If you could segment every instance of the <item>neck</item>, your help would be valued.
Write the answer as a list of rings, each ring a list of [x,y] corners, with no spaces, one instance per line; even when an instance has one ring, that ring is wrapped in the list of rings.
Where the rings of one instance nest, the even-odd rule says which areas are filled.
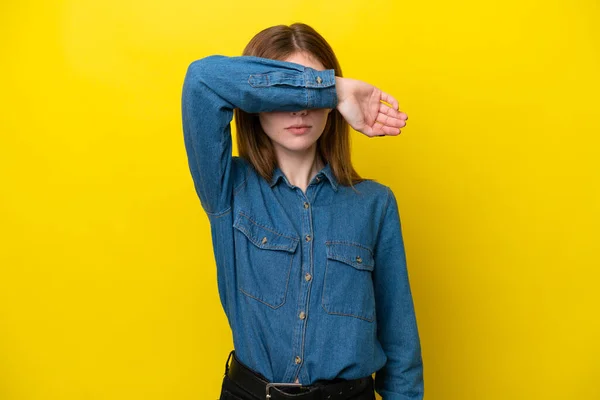
[[[299,187],[304,191],[312,179],[324,166],[324,161],[318,156],[315,145],[310,150],[304,153],[290,152],[281,151],[276,153],[278,166],[292,185]]]

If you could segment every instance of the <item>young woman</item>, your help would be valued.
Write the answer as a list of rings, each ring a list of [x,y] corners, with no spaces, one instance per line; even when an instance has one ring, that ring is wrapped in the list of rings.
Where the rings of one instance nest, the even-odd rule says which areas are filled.
[[[405,260],[405,253],[396,198],[388,186],[360,177],[351,164],[349,126],[370,137],[399,134],[407,119],[395,98],[366,82],[344,78],[334,52],[322,36],[306,24],[272,26],[256,34],[239,57],[212,55],[190,63],[185,77],[182,96],[182,119],[185,145],[195,188],[210,222],[220,299],[233,333],[234,349],[227,360],[220,398],[245,400],[268,399],[340,399],[375,400],[374,389],[386,400],[423,399],[423,372],[420,343]],[[230,123],[235,112],[239,156],[233,156]]]

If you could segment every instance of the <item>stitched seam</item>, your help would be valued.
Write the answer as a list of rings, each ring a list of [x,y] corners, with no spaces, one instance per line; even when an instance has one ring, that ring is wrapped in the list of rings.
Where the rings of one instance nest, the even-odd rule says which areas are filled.
[[[251,217],[242,211],[239,211],[239,214],[243,215],[254,224],[267,230],[279,236],[285,237],[292,240],[297,242],[299,240],[298,238],[286,235],[273,230],[268,227],[261,224],[257,222]]]
[[[358,263],[352,259],[348,259],[343,257],[343,256],[331,253],[333,254],[327,254],[327,258],[339,261],[351,266],[356,269],[359,270],[371,271],[375,268],[373,264],[362,263]]]
[[[300,351],[302,358],[302,360],[296,371],[296,375],[298,375],[302,372],[306,373],[306,371],[301,371],[305,361],[305,353],[306,333],[308,325],[308,316],[307,316],[301,331],[301,347]],[[310,245],[310,272],[314,277],[314,241],[311,241]],[[310,299],[312,288],[314,285],[314,281],[309,285],[308,289],[304,307],[308,315],[310,303]],[[308,218],[310,226],[310,231],[314,233],[312,207],[308,209],[309,216]]]
[[[373,271],[374,267],[374,257],[372,251],[367,247],[358,243],[350,241],[326,241],[327,248],[326,249],[326,255],[328,259],[333,259],[347,264],[358,270]],[[365,262],[358,264],[355,259],[345,257],[344,254],[338,253],[333,249],[328,246],[332,245],[334,246],[339,244],[342,244],[346,246],[356,247],[358,249],[364,249],[368,251],[368,254],[363,254],[366,258]]]
[[[238,186],[234,188],[234,195],[236,195],[247,182],[248,180],[248,178],[247,175],[243,182],[238,185]]]
[[[278,249],[287,250],[289,249],[290,251],[294,249],[293,245],[288,245],[290,246],[284,245],[270,244],[267,246],[262,244],[257,241],[255,241],[251,233],[243,226],[239,225],[235,225],[236,228],[244,233],[253,244],[258,247],[262,249]]]
[[[243,293],[247,296],[268,306],[273,309],[276,309],[282,306],[285,302],[285,295],[282,303],[275,306],[268,303],[264,300],[248,293],[238,286],[238,290]]]
[[[326,310],[327,313],[333,315],[347,316],[352,317],[363,320],[369,322],[375,321],[374,320],[375,318],[374,317],[370,318],[368,318],[361,316],[352,314],[348,314],[337,312],[328,311]]]
[[[387,208],[388,210],[389,203],[391,196],[391,190],[388,186],[387,189],[387,196],[386,201],[383,212],[382,213],[380,217],[379,224],[376,237],[376,243],[379,243],[379,238],[381,233],[384,217],[387,213]]]
[[[334,315],[347,316],[356,318],[367,321],[367,322],[371,322],[375,320],[375,316],[369,318],[353,314],[349,314],[340,312],[331,311],[326,308],[325,303],[325,293],[327,274],[329,267],[329,258],[326,263],[325,273],[322,292],[322,298],[321,305],[325,312],[329,314]]]
[[[230,212],[231,211],[231,207],[228,207],[228,208],[222,211],[218,212],[210,212],[206,211],[207,214],[211,217],[218,218]]]
[[[350,245],[358,247],[365,249],[373,256],[373,253],[370,247],[364,245],[357,242],[350,241],[336,240],[327,240],[329,241],[325,241],[326,245],[333,244],[341,244]]]
[[[287,294],[288,290],[291,271],[295,254],[290,255],[290,262],[288,268],[287,276],[283,294],[283,298],[281,303],[276,305],[271,304],[267,302],[264,298],[253,295],[242,289],[239,285],[239,280],[238,283],[238,290],[243,293],[249,297],[254,299],[268,306],[273,309],[276,309],[284,305],[287,299]]]
[[[251,87],[268,87],[269,85],[269,79],[268,74],[252,74],[254,75],[250,75],[248,79],[248,82]],[[263,77],[264,75],[266,82],[266,84],[259,83],[255,84],[250,81],[252,78],[256,78]]]

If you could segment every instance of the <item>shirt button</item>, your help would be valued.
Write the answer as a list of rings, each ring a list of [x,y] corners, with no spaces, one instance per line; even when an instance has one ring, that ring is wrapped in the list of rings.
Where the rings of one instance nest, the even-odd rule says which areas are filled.
[[[357,255],[356,260],[358,263],[362,263],[362,259],[359,255],[358,257]]]
[[[311,274],[310,273],[306,273],[305,275],[305,279],[306,281],[310,281],[312,278]]]
[[[305,311],[304,313],[303,311],[299,313],[299,318],[302,320],[304,320],[306,316]]]
[[[308,202],[304,202],[304,207],[305,209],[309,208],[309,203]]]
[[[265,244],[267,241],[267,237],[263,237],[262,242],[262,244]]]
[[[317,76],[316,80],[318,84],[321,84],[322,80],[323,79],[319,76]]]
[[[296,364],[300,364],[302,360],[300,360],[302,359],[298,356],[295,357],[295,362]]]
[[[320,182],[320,178],[318,175],[316,178],[317,183],[318,182]]]
[[[310,235],[306,235],[305,238],[305,239],[307,242],[311,241],[311,236]]]

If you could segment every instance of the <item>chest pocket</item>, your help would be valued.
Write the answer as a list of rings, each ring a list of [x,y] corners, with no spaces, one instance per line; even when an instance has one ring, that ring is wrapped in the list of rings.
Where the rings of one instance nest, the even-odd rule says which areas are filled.
[[[354,243],[338,241],[326,241],[326,254],[327,258],[322,296],[322,306],[327,313],[358,318],[371,322],[375,319],[375,303],[374,288],[372,278],[372,272],[374,268],[374,259],[371,250],[367,247]]]
[[[232,224],[237,231],[236,238],[236,274],[238,290],[246,295],[263,303],[272,308],[278,308],[285,303],[291,269],[299,239],[279,232],[273,227],[258,223],[254,219],[240,211]]]

